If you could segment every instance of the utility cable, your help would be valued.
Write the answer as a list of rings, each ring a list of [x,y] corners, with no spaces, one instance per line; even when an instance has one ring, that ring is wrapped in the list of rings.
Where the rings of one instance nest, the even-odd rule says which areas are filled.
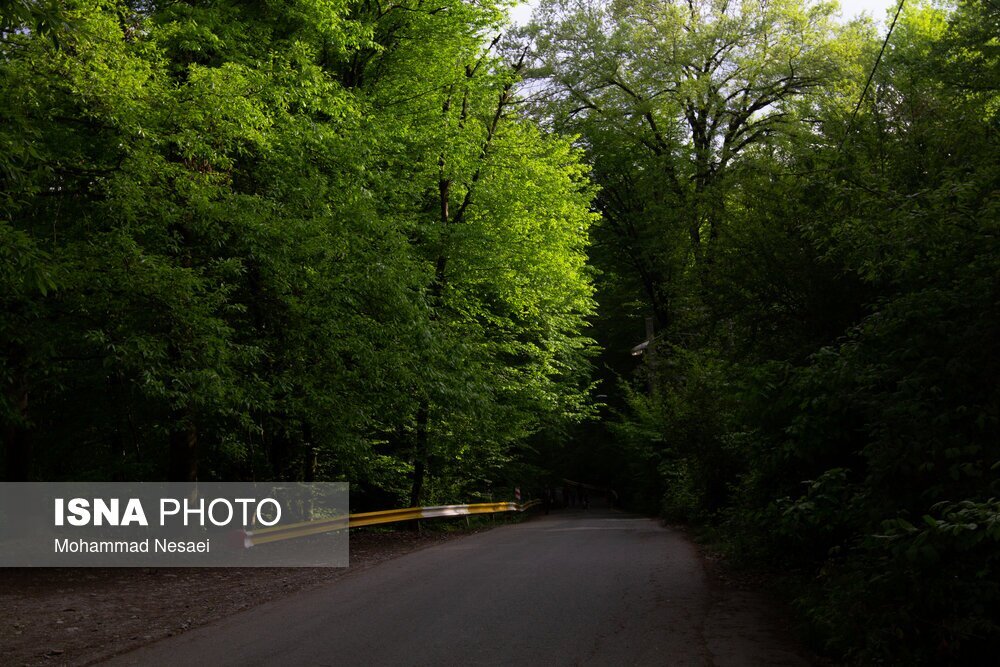
[[[837,153],[839,158],[848,138],[852,132],[854,123],[859,110],[868,91],[885,52],[888,43],[904,5],[906,0],[900,0],[893,19],[882,45],[877,58],[867,79],[865,86],[853,111],[847,128],[838,148]]]

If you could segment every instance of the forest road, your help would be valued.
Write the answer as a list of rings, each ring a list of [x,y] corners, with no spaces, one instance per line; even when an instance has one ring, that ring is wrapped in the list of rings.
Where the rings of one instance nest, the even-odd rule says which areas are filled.
[[[696,548],[681,533],[663,527],[654,520],[618,512],[593,510],[557,510],[548,515],[442,543],[346,576],[328,585],[271,602],[115,658],[111,664],[128,665],[727,665],[810,665],[778,626],[767,604],[755,595],[711,583]]]

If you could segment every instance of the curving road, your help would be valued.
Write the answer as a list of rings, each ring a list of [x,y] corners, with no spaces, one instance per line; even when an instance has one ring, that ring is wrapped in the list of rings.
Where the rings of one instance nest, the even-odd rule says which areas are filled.
[[[810,665],[777,629],[765,604],[750,594],[711,586],[695,548],[681,535],[649,519],[607,511],[563,511],[440,544],[346,576],[328,585],[272,602],[116,658],[111,664],[132,665],[679,665]]]

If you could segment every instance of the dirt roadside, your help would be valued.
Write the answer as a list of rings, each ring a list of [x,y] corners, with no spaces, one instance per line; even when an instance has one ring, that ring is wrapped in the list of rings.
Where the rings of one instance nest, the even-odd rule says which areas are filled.
[[[461,532],[414,532],[401,530],[390,532],[356,532],[350,536],[350,568],[34,568],[0,569],[0,665],[88,665],[286,595],[320,585],[412,551],[466,534]]]

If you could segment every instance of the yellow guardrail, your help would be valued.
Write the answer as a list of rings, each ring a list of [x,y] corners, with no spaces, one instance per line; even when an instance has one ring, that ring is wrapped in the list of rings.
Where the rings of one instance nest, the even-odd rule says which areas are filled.
[[[507,512],[522,512],[539,504],[540,500],[533,500],[522,504],[511,502],[485,503],[406,508],[353,514],[337,517],[258,529],[244,532],[244,547],[248,548],[267,543],[309,536],[337,530],[421,519],[461,516]]]

